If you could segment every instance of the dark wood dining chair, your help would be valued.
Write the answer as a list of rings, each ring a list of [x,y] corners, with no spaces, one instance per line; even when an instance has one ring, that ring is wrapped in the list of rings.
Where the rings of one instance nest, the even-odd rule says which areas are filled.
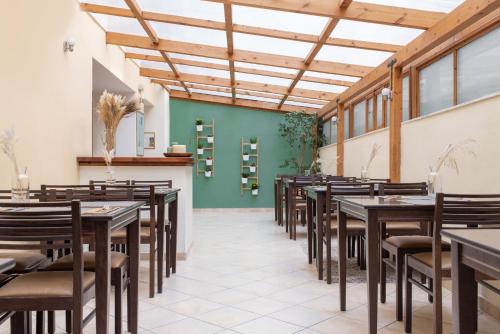
[[[97,186],[110,185],[130,185],[130,180],[117,180],[110,184],[109,181],[103,180],[90,180],[89,183],[89,185]]]
[[[22,317],[24,324],[14,323],[25,327],[29,326],[30,312],[34,311],[38,312],[62,310],[72,312],[71,332],[75,334],[81,334],[85,325],[91,320],[96,312],[92,312],[84,319],[83,308],[95,296],[95,275],[91,272],[84,271],[83,262],[82,228],[80,202],[76,201],[52,203],[0,203],[0,248],[5,249],[45,250],[58,248],[62,245],[71,248],[74,258],[71,270],[54,272],[40,271],[27,273],[14,278],[0,288],[0,313],[7,312],[15,312]]]
[[[330,182],[326,184],[326,192],[325,215],[321,216],[318,212],[316,219],[318,220],[316,229],[321,237],[322,242],[318,244],[317,256],[321,258],[319,263],[322,263],[323,251],[323,243],[326,247],[326,269],[327,283],[331,285],[332,279],[332,256],[331,248],[332,236],[337,235],[337,217],[336,213],[337,207],[337,202],[331,197],[336,196],[374,196],[374,184],[339,182]],[[360,220],[348,217],[347,224],[347,237],[356,237],[364,235],[365,231],[365,224]],[[358,258],[364,256],[361,245],[358,245]],[[357,238],[360,242],[362,238]]]
[[[380,299],[381,303],[385,303],[386,299],[386,267],[389,266],[395,270],[396,280],[396,317],[397,321],[403,320],[403,272],[405,255],[430,250],[432,245],[432,237],[428,236],[426,232],[427,222],[399,222],[388,222],[381,224],[380,235],[380,245],[381,249],[380,256]],[[427,185],[424,181],[420,183],[395,183],[379,184],[379,196],[397,196],[401,195],[412,196],[422,196],[428,194]],[[449,247],[449,245],[444,244],[443,247]]]
[[[296,240],[297,234],[297,225],[299,217],[302,225],[305,225],[306,213],[306,195],[303,188],[303,183],[305,182],[309,185],[314,185],[318,180],[319,182],[319,177],[313,176],[294,176],[292,179],[292,183],[289,187],[289,191],[294,192],[288,196],[289,204],[289,234],[291,240]]]
[[[431,250],[407,255],[405,261],[405,303],[404,322],[405,332],[410,333],[412,328],[412,287],[415,286],[423,290],[432,297],[433,305],[433,333],[442,334],[442,279],[451,277],[451,252],[442,250],[441,229],[472,228],[499,228],[500,220],[500,194],[484,195],[447,194],[437,193],[436,198],[435,217],[433,227],[432,246]],[[413,277],[413,272],[420,273],[433,283],[428,287]],[[470,309],[474,315],[477,329],[477,298],[470,301]]]
[[[91,185],[66,186],[64,185],[41,185],[41,201],[66,201],[70,200],[103,201],[133,200],[132,191],[127,189],[110,191],[106,192],[102,188]],[[111,283],[115,288],[115,333],[122,333],[122,294],[127,289],[127,300],[130,301],[130,294],[128,293],[129,279],[128,271],[129,265],[129,257],[123,252],[114,251],[110,253],[111,277]],[[67,251],[63,253],[59,252],[58,257],[53,256],[55,261],[42,270],[49,271],[68,271],[73,265],[74,255]],[[95,252],[89,251],[83,253],[84,268],[87,271],[95,272],[96,264]],[[49,312],[49,333],[53,333],[54,316],[54,312]],[[71,313],[66,313],[66,323],[67,331],[71,320]],[[93,236],[84,236],[84,238],[91,246],[93,243]]]

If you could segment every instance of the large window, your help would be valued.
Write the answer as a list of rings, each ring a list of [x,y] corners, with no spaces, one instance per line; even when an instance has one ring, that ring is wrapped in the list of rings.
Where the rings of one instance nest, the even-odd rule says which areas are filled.
[[[329,145],[331,142],[331,124],[332,124],[331,120],[329,120],[323,123],[323,133],[325,140],[324,145]]]
[[[369,131],[373,130],[374,129],[373,122],[373,98],[370,98],[367,102],[368,104],[367,109],[368,127],[367,127]]]
[[[410,83],[409,76],[407,76],[403,78],[402,83],[402,121],[405,121],[410,119]]]
[[[331,143],[337,143],[337,130],[338,122],[334,122],[336,123],[331,123]]]
[[[463,47],[458,50],[457,83],[457,91],[458,103],[462,103],[500,91],[500,27],[496,29],[484,36],[479,38]]]
[[[377,116],[376,115],[377,120],[377,124],[376,127],[379,128],[383,127],[383,107],[382,94],[380,93],[376,95],[376,100],[377,112],[376,110]]]
[[[349,139],[350,137],[350,109],[348,108],[346,108],[344,112],[344,139]]]
[[[449,54],[421,70],[419,76],[419,109],[421,117],[432,113],[449,107],[453,105],[453,54]]]
[[[362,101],[354,106],[354,123],[353,132],[354,130],[353,136],[355,137],[361,135],[365,132],[366,119],[365,110],[365,101]]]
[[[390,99],[385,101],[387,102],[385,103],[386,107],[385,114],[386,112],[386,121],[385,126],[388,127],[389,127],[390,123],[390,117],[391,105],[391,101]]]

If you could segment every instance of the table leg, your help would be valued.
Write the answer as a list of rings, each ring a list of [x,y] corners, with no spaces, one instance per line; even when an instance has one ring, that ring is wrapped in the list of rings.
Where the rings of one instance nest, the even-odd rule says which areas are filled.
[[[312,202],[313,202],[311,198],[307,197],[306,202],[307,207],[306,208],[306,212],[307,232],[308,252],[308,263],[312,265],[312,246],[313,232],[312,234],[313,229],[313,225],[312,206]]]
[[[130,282],[128,288],[128,303],[127,307],[128,313],[128,329],[133,334],[138,334],[138,302],[139,294],[138,296],[139,276],[139,258],[140,236],[140,219],[139,221],[140,213],[138,209],[137,214],[137,220],[127,225],[127,248],[129,259],[129,272]]]
[[[340,202],[337,205],[337,230],[338,264],[339,286],[339,291],[340,311],[346,311],[346,266],[347,258],[346,260],[347,252],[346,248],[347,244],[346,242],[347,236],[347,215],[340,210]]]
[[[285,204],[284,202],[285,208],[285,224],[286,232],[288,232],[289,224],[289,192],[288,187],[285,186]]]
[[[95,274],[96,314],[96,333],[103,334],[107,334],[109,331],[109,317],[110,277],[110,227],[108,223],[100,221],[95,223],[95,240],[96,262]]]
[[[456,242],[452,240],[452,299],[453,321],[453,334],[462,334],[475,333],[475,327],[477,311],[477,287],[474,270],[461,262],[462,247]]]
[[[377,330],[377,317],[378,297],[377,299],[378,291],[378,281],[379,277],[378,273],[379,265],[379,256],[378,241],[379,232],[378,213],[374,210],[368,210],[366,226],[366,250],[367,266],[366,270],[367,274],[367,290],[368,312],[368,318],[369,334],[376,334]]]
[[[275,221],[279,220],[278,219],[278,208],[277,201],[278,203],[277,190],[277,183],[275,180],[274,185],[274,200],[275,206],[274,204]]]
[[[157,221],[157,226],[156,230],[157,234],[157,285],[158,283],[157,289],[158,293],[162,293],[163,279],[163,260],[165,245],[164,239],[165,237],[165,202],[163,198],[158,202]],[[166,270],[168,271],[171,269],[167,266]]]
[[[283,224],[283,197],[282,186],[281,181],[279,181],[277,186],[278,198],[277,202],[278,212],[278,225],[282,226]]]
[[[318,194],[316,201],[316,226],[317,252],[316,252],[318,272],[318,279],[323,281],[323,221],[324,203],[324,199]]]
[[[177,245],[177,241],[178,219],[178,196],[177,194],[174,201],[170,203],[169,210],[170,215],[171,214],[171,245],[170,256],[171,254],[170,262],[172,270],[172,273],[176,273],[176,265]]]

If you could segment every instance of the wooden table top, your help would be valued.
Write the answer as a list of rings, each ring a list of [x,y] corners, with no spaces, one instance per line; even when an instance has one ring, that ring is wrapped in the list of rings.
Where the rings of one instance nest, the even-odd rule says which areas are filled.
[[[392,195],[390,196],[372,196],[374,197],[366,196],[334,196],[334,199],[340,202],[364,208],[364,209],[377,208],[431,208],[435,207],[435,197],[431,196],[408,196]]]
[[[500,257],[500,229],[454,229],[452,230],[443,230],[441,234],[444,236],[461,243],[470,245],[474,247],[483,249],[492,252]]]
[[[12,258],[0,258],[0,273],[1,273],[5,272],[13,268],[15,265],[16,264],[14,259]]]

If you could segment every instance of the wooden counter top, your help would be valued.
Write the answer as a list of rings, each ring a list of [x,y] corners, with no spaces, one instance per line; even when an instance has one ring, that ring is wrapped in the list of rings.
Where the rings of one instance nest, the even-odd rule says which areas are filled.
[[[193,157],[117,157],[113,158],[112,165],[115,166],[193,166]],[[105,163],[103,157],[77,157],[77,161],[80,166],[105,166]]]

